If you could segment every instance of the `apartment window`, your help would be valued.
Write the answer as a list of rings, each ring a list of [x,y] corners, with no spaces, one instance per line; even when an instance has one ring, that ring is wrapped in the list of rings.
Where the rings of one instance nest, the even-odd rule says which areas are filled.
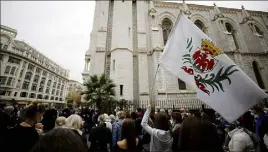
[[[0,90],[0,95],[5,96],[6,92],[7,91]]]
[[[37,84],[33,83],[31,89],[32,91],[36,91],[37,87]]]
[[[20,72],[20,77],[22,77],[24,71],[23,68]]]
[[[36,94],[35,93],[31,93],[30,96],[30,98],[36,98]]]
[[[28,67],[29,70],[33,71],[34,70],[34,66],[31,64],[29,64]]]
[[[44,87],[42,86],[40,86],[38,91],[41,92],[43,92]]]
[[[53,95],[50,99],[50,100],[54,100],[54,99]]]
[[[42,94],[38,94],[37,97],[38,99],[42,99],[43,98]]]
[[[55,93],[55,89],[53,89],[52,92],[53,96]]]
[[[64,86],[63,84],[61,87],[61,90],[63,90]]]
[[[115,70],[115,60],[113,60],[113,67],[112,68],[114,72]]]
[[[7,50],[8,46],[9,45],[4,45],[3,49],[6,50]]]
[[[4,71],[5,74],[9,74],[11,67],[10,66],[6,66],[5,73]]]
[[[26,66],[26,62],[24,60],[22,67],[25,68]]]
[[[9,64],[10,63],[20,64],[20,59],[15,58],[10,56],[8,60]]]
[[[61,91],[60,94],[61,97],[63,95],[63,91]]]
[[[17,92],[15,92],[14,95],[15,98],[17,96]]]
[[[26,92],[21,92],[20,95],[20,97],[27,97],[28,93]]]
[[[14,75],[16,68],[17,67],[12,67],[10,74],[13,75]]]
[[[21,80],[18,80],[17,85],[16,83],[16,88],[20,88],[21,84]]]
[[[36,73],[40,74],[41,73],[41,69],[40,68],[36,68]]]
[[[48,88],[50,87],[47,87],[45,93],[48,94],[49,94],[50,89]]]
[[[120,85],[120,96],[123,96],[123,85]]]
[[[56,97],[55,100],[58,100],[58,97]]]
[[[51,80],[48,80],[47,85],[49,88],[51,84]]]
[[[25,75],[25,79],[27,80],[31,80],[32,73],[31,72],[27,72]]]
[[[58,89],[60,89],[61,84],[59,82],[57,88]]]
[[[7,91],[6,94],[6,96],[10,96],[11,95],[11,91]]]
[[[57,90],[56,93],[57,97],[59,94],[59,90]]]
[[[59,101],[62,101],[62,98],[60,98]]]
[[[45,95],[44,99],[48,100],[49,98],[49,96],[47,95]]]
[[[39,79],[39,75],[35,75],[34,78],[33,82],[34,81],[36,83],[38,83]]]
[[[179,79],[178,78],[178,82],[179,90],[186,90],[186,86],[185,82]]]
[[[45,71],[44,70],[42,75],[44,76],[47,76],[47,72]]]
[[[24,80],[22,87],[22,89],[28,89],[29,85],[29,82],[25,81]]]
[[[53,88],[57,87],[56,86],[56,82],[53,83]]]
[[[6,85],[9,85],[10,86],[13,78],[11,77],[9,77]]]
[[[0,78],[0,85],[5,85],[7,78],[8,77],[2,76]]]
[[[45,82],[46,78],[44,76],[41,80],[40,85],[43,86]]]

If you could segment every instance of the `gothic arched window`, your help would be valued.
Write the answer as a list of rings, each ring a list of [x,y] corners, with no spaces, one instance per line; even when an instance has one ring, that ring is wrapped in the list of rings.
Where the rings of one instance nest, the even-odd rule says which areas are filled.
[[[171,20],[167,18],[165,18],[164,20],[163,18],[162,25],[163,35],[164,45],[165,45],[167,41],[172,28],[172,24],[173,24]]]
[[[265,88],[261,75],[259,68],[258,62],[254,61],[252,63],[254,72],[255,74],[255,78],[256,76],[257,82],[258,84],[261,89],[265,89]]]
[[[178,82],[179,90],[186,90],[186,86],[185,82],[179,79],[178,78]]]
[[[236,34],[234,28],[230,23],[226,22],[225,24],[225,28],[229,35],[230,34],[232,36],[236,49],[239,49],[239,46],[236,38]]]
[[[230,23],[226,22],[225,24],[226,32],[227,30],[230,34],[231,33],[235,31],[232,29],[234,29],[232,25]]]
[[[255,25],[254,24],[256,31],[256,33],[260,34],[258,35],[263,35],[263,33],[259,27]]]
[[[194,23],[197,27],[205,33],[206,33],[205,28],[205,26],[203,22],[199,20],[196,20]]]

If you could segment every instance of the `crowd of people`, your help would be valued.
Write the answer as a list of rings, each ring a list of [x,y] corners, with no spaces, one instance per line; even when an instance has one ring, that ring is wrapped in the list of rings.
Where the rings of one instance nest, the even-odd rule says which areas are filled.
[[[0,151],[3,152],[191,152],[220,152],[224,151],[235,152],[268,152],[268,120],[267,109],[257,106],[253,107],[236,121],[232,123],[228,123],[220,115],[216,113],[212,115],[207,113],[205,108],[198,111],[190,112],[184,109],[180,110],[169,111],[157,108],[153,110],[150,105],[144,110],[138,108],[136,112],[120,111],[116,111],[110,114],[102,113],[100,109],[84,108],[71,109],[67,108],[62,109],[48,108],[41,104],[33,104],[24,108],[20,108],[8,105],[1,109],[0,114]]]

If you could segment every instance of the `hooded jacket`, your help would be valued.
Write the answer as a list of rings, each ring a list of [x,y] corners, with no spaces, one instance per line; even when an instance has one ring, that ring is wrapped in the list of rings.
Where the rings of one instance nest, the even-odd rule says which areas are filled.
[[[143,119],[142,120],[141,124],[144,130],[151,135],[150,147],[150,151],[153,152],[157,151],[165,152],[169,152],[173,151],[171,149],[173,141],[172,135],[170,131],[166,131],[158,129],[153,128],[148,125],[148,121],[149,115],[152,109],[148,108],[144,115]]]

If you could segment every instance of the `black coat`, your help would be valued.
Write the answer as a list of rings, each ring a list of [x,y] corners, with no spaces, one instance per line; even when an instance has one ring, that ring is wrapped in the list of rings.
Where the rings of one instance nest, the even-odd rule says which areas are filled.
[[[92,128],[89,138],[90,143],[91,141],[91,145],[90,150],[94,151],[94,150],[106,152],[107,150],[107,144],[110,144],[111,145],[112,138],[112,134],[110,130],[108,129],[110,128],[104,127],[96,127]]]

